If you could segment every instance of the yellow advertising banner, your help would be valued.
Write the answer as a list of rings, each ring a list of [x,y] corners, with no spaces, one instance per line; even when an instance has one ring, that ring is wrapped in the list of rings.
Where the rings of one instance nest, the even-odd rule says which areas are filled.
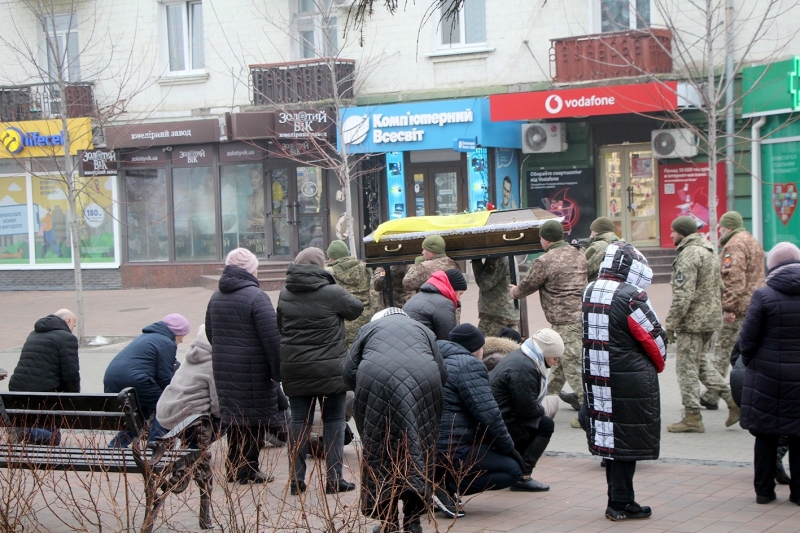
[[[61,120],[37,120],[35,121],[7,122],[0,122],[0,158],[29,157],[51,157],[64,155],[64,134]],[[70,153],[74,155],[80,150],[92,149],[92,131],[90,118],[67,119],[67,126],[70,142]]]

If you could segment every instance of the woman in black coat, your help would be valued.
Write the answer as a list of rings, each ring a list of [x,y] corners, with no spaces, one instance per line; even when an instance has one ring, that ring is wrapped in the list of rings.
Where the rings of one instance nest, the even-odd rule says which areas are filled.
[[[406,532],[421,533],[420,517],[426,512],[432,496],[437,437],[443,402],[443,386],[447,380],[447,372],[432,332],[396,308],[389,308],[376,314],[372,321],[359,330],[344,365],[344,380],[348,389],[355,391],[354,417],[362,443],[361,478],[361,508],[363,515],[382,520],[382,525],[374,528],[373,533],[398,531],[397,500],[403,500]]]
[[[666,334],[649,302],[645,291],[652,278],[652,271],[643,255],[630,244],[612,243],[607,248],[597,281],[589,284],[584,290],[582,307],[583,319],[583,341],[582,374],[588,418],[586,432],[590,452],[606,459],[606,473],[609,498],[605,516],[612,520],[643,519],[651,517],[651,509],[635,502],[633,484],[636,461],[658,459],[660,451],[660,393],[658,375],[665,368],[666,352]]]
[[[755,475],[753,480],[758,504],[765,504],[775,500],[775,474],[779,436],[788,435],[790,472],[790,500],[800,506],[800,328],[800,249],[789,243],[778,243],[769,254],[767,261],[769,271],[766,281],[766,286],[755,291],[740,333],[739,344],[742,360],[746,367],[742,399],[740,425],[755,435],[754,458]]]
[[[420,292],[415,295],[403,306],[403,310],[408,316],[429,328],[436,336],[437,340],[447,340],[450,332],[458,323],[457,318],[457,310],[461,294],[467,289],[467,282],[462,273],[456,269],[450,269],[446,271],[435,271],[431,276],[420,288]]]
[[[277,314],[281,333],[280,356],[284,391],[289,398],[291,417],[288,451],[291,471],[290,489],[294,496],[305,491],[306,457],[308,453],[308,437],[313,421],[316,401],[320,401],[323,421],[323,442],[327,466],[326,494],[355,490],[355,485],[343,479],[342,474],[346,396],[346,389],[342,376],[342,364],[347,352],[345,320],[353,321],[363,313],[363,303],[334,282],[333,275],[324,268],[325,260],[324,253],[317,248],[310,247],[300,252],[287,269],[286,284],[280,293]]]
[[[238,248],[228,254],[219,285],[209,302],[205,321],[207,337],[212,347],[212,366],[218,395],[223,426],[227,426],[228,446],[228,481],[263,483],[273,480],[259,469],[259,431],[277,424],[278,415],[286,406],[279,406],[280,369],[279,358],[279,333],[276,321],[276,315],[269,296],[259,288],[257,277],[258,260],[248,249]]]

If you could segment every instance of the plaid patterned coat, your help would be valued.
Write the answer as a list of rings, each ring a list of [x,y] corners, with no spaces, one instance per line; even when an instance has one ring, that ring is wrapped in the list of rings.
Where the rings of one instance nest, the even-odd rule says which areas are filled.
[[[660,456],[660,392],[657,374],[664,369],[666,354],[666,336],[644,290],[651,282],[652,272],[643,256],[631,244],[611,243],[606,250],[598,281],[589,284],[584,291],[582,305],[583,327],[582,377],[588,412],[587,440],[590,452],[603,457],[632,460],[653,460]]]

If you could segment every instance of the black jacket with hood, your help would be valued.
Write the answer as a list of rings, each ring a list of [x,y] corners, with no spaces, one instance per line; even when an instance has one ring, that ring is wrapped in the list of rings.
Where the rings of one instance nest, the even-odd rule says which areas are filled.
[[[291,263],[288,268],[285,287],[281,290],[277,310],[277,321],[281,332],[280,355],[284,391],[288,397],[297,396],[322,396],[344,393],[346,389],[342,377],[342,366],[347,350],[345,320],[356,320],[363,311],[363,303],[336,283],[331,273],[316,265]]]
[[[9,381],[9,391],[40,392],[80,392],[80,381],[78,347],[78,341],[64,320],[54,315],[49,315],[36,321],[34,332],[30,333],[22,349],[19,361]]]
[[[280,336],[276,321],[276,315],[269,296],[259,288],[259,282],[253,275],[239,267],[230,265],[225,267],[219,283],[219,290],[214,293],[209,302],[206,315],[206,334],[212,347],[212,364],[223,423],[234,423],[242,425],[275,425],[278,414],[278,391],[280,379],[279,348]]]

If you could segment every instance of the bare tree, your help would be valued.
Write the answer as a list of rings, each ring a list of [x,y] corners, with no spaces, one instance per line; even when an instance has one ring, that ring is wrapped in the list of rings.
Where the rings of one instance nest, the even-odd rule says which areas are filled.
[[[0,35],[0,48],[6,48],[5,56],[16,63],[15,68],[6,70],[4,77],[22,75],[23,79],[4,80],[11,83],[43,88],[39,99],[34,98],[30,107],[37,106],[37,114],[43,118],[55,117],[61,124],[60,140],[64,155],[56,156],[55,148],[45,165],[38,165],[35,159],[17,158],[20,166],[41,179],[53,182],[64,191],[68,202],[67,218],[73,259],[76,294],[77,336],[82,340],[84,332],[84,313],[81,247],[81,201],[102,195],[101,191],[90,188],[90,180],[77,179],[79,161],[72,154],[74,143],[89,146],[97,141],[97,135],[105,124],[124,113],[128,102],[148,86],[152,67],[145,65],[143,58],[148,54],[134,55],[135,43],[122,43],[122,35],[136,35],[138,17],[131,17],[134,27],[127,32],[113,33],[109,21],[115,18],[114,6],[97,1],[87,5],[76,0],[12,0],[4,3],[4,30]],[[69,118],[78,116],[92,118],[91,131],[70,131]],[[92,91],[80,96],[80,106],[74,102],[77,87],[93,87]],[[56,171],[46,170],[45,166],[54,166]],[[106,214],[113,220],[113,208]],[[76,33],[80,27],[80,39]]]

